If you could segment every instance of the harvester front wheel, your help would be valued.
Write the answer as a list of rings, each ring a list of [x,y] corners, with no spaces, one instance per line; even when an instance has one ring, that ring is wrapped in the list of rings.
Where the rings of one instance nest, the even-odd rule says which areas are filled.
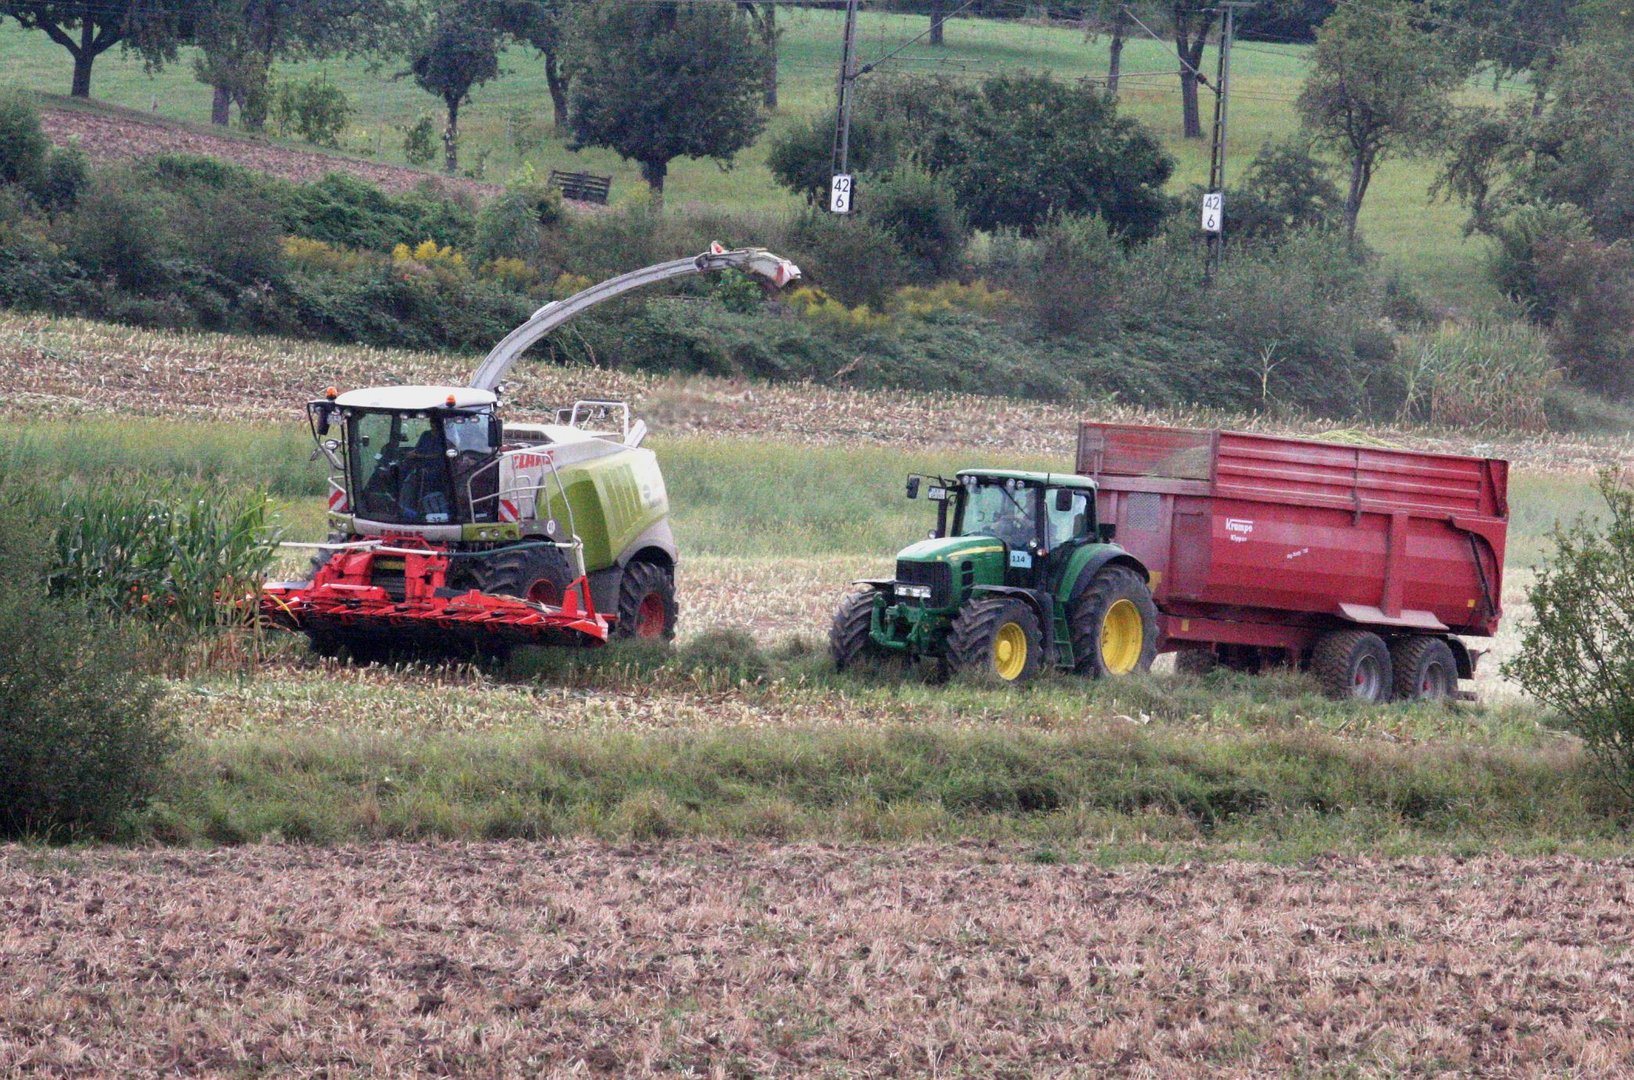
[[[1071,605],[1070,620],[1076,673],[1093,678],[1116,677],[1149,670],[1156,655],[1157,639],[1157,612],[1148,586],[1139,574],[1127,566],[1104,567],[1079,589]]]
[[[616,620],[612,632],[615,637],[669,641],[674,637],[678,611],[673,574],[670,569],[656,563],[637,561],[626,565],[621,575]]]
[[[866,657],[882,655],[884,651],[877,646],[872,637],[871,631],[877,593],[871,589],[848,594],[837,608],[832,618],[829,633],[830,653],[837,670],[845,670]]]
[[[513,597],[547,605],[561,605],[565,590],[575,579],[568,561],[560,549],[547,545],[521,544],[493,551],[471,560],[469,568],[463,568],[459,579],[472,581],[477,591],[490,595]]]
[[[1006,598],[972,600],[962,608],[951,624],[947,646],[949,663],[953,669],[996,679],[1006,683],[1021,683],[1033,677],[1040,667],[1042,652],[1040,623],[1031,606],[1023,600]]]

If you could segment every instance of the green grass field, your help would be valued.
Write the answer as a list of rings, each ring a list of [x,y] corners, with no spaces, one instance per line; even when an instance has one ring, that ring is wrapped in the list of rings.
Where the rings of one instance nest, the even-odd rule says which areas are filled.
[[[1460,309],[1480,309],[1496,299],[1482,272],[1483,246],[1462,236],[1463,209],[1427,198],[1434,165],[1423,161],[1391,161],[1379,171],[1361,222],[1368,243],[1426,293]],[[541,62],[529,49],[509,50],[501,79],[478,89],[462,115],[463,162],[481,166],[487,179],[503,180],[527,161],[543,171],[552,167],[612,173],[615,201],[643,195],[636,168],[604,150],[569,153],[550,130],[550,109]],[[890,67],[976,80],[994,71],[1045,69],[1066,78],[1105,74],[1107,43],[1071,28],[983,20],[953,20],[942,51],[914,44]],[[1309,57],[1304,47],[1243,41],[1234,55],[1231,145],[1238,171],[1266,139],[1287,135],[1298,126],[1293,107]],[[284,76],[326,75],[345,90],[360,112],[345,141],[350,151],[401,163],[401,127],[425,113],[440,118],[439,103],[406,79],[393,79],[393,66],[372,70],[361,64],[330,60],[281,67]],[[1128,112],[1152,126],[1178,160],[1173,189],[1182,191],[1207,179],[1207,144],[1180,138],[1179,95],[1171,47],[1142,38],[1125,48],[1122,99]],[[781,104],[769,130],[830,106],[839,58],[840,12],[784,7],[780,58]],[[92,91],[100,99],[177,120],[205,123],[209,117],[210,90],[194,80],[186,49],[180,62],[150,76],[139,60],[113,52],[97,61]],[[768,210],[796,209],[799,201],[774,185],[765,167],[765,138],[725,172],[707,160],[674,163],[666,192],[670,207],[702,205]],[[66,91],[70,72],[67,53],[43,36],[0,24],[0,81],[57,94]],[[864,61],[889,53],[926,29],[923,17],[867,13],[862,16],[860,36]],[[1472,83],[1465,96],[1469,102],[1499,103],[1517,88]]]

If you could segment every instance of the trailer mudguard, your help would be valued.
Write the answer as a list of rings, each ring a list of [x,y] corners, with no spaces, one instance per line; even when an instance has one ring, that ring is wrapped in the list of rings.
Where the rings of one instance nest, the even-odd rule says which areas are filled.
[[[1073,553],[1057,587],[1056,598],[1063,604],[1070,603],[1076,592],[1080,581],[1088,582],[1101,568],[1113,564],[1126,566],[1138,573],[1144,581],[1150,583],[1150,575],[1145,566],[1125,549],[1115,544],[1095,543],[1082,546]]]

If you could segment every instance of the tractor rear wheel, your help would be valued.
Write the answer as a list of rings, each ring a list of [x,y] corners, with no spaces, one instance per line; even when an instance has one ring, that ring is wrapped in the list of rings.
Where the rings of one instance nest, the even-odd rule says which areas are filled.
[[[1446,701],[1457,693],[1457,664],[1451,648],[1443,639],[1427,636],[1414,636],[1393,641],[1389,649],[1393,666],[1395,699],[1402,701]]]
[[[636,561],[625,566],[621,575],[615,625],[611,628],[613,637],[669,641],[674,637],[678,611],[675,595],[673,571],[656,563]]]
[[[1372,632],[1360,630],[1346,630],[1326,634],[1317,641],[1311,661],[1311,669],[1327,695],[1336,699],[1354,699],[1374,703],[1390,701],[1394,681],[1391,654],[1382,638]]]
[[[1148,586],[1138,573],[1124,566],[1110,566],[1099,571],[1085,584],[1079,586],[1069,615],[1076,673],[1093,678],[1116,677],[1149,670],[1156,654],[1157,640],[1157,612]]]
[[[560,605],[565,591],[575,578],[565,555],[557,547],[546,545],[519,544],[492,551],[478,558],[456,560],[470,565],[461,568],[460,580],[469,580],[477,590],[485,594],[518,598],[541,604]]]
[[[876,604],[877,593],[872,590],[849,593],[837,608],[832,618],[828,636],[831,656],[837,670],[845,670],[864,658],[881,655],[884,651],[873,640],[871,633],[873,614]]]
[[[1037,673],[1042,659],[1041,634],[1039,621],[1032,607],[1023,600],[1009,598],[974,599],[966,604],[952,622],[947,641],[948,660],[953,669],[1012,683],[1025,682]]]

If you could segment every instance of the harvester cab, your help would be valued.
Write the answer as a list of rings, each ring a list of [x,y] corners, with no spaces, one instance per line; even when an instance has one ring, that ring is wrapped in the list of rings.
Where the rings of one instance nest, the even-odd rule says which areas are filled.
[[[669,525],[667,493],[655,454],[641,446],[647,430],[623,401],[588,400],[550,411],[548,423],[512,422],[503,416],[499,380],[528,347],[575,314],[636,287],[690,274],[736,268],[782,286],[800,276],[795,264],[757,248],[728,251],[717,246],[703,254],[622,275],[545,307],[501,341],[479,367],[469,386],[393,386],[327,393],[306,405],[313,438],[330,467],[327,543],[290,545],[315,550],[309,581],[270,583],[263,592],[262,615],[274,625],[305,633],[317,651],[367,661],[396,657],[504,652],[517,643],[595,644],[615,635],[670,639],[676,623],[674,571],[678,555]]]
[[[830,631],[831,654],[842,669],[867,655],[931,659],[944,669],[973,671],[1011,682],[1025,680],[1047,662],[1091,676],[1122,675],[1149,667],[1156,647],[1156,615],[1143,566],[1113,541],[1112,529],[1097,524],[1095,482],[1083,476],[1011,470],[964,470],[952,479],[912,476],[907,483],[908,498],[917,498],[922,490],[938,505],[937,524],[928,538],[899,551],[894,578],[861,581],[836,612]]]

